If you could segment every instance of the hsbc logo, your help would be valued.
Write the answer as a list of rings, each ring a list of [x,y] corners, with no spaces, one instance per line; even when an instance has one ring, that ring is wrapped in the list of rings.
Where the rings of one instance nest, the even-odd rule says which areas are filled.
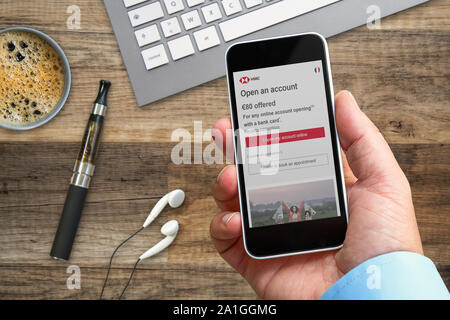
[[[250,82],[250,78],[246,76],[242,77],[241,77],[239,81],[241,84],[245,84]]]
[[[250,82],[251,81],[255,81],[260,80],[260,77],[259,76],[250,78],[246,76],[242,77],[241,77],[239,81],[242,84],[246,84]]]

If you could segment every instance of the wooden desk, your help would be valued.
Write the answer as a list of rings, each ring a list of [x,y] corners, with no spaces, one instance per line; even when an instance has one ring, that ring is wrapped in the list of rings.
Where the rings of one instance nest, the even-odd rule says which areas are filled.
[[[17,1],[7,0],[0,3],[0,28],[23,25],[39,29],[56,39],[65,51],[71,64],[73,85],[67,104],[56,118],[43,127],[27,132],[0,130],[0,298],[63,299],[94,299],[98,297],[112,249],[142,224],[152,206],[167,191],[180,187],[186,191],[187,199],[183,208],[166,211],[150,228],[128,243],[115,258],[106,297],[116,297],[124,285],[136,258],[145,250],[161,239],[160,227],[169,217],[178,219],[182,228],[175,244],[166,252],[141,264],[125,297],[138,299],[189,298],[255,298],[253,291],[218,255],[209,240],[209,220],[219,211],[210,195],[210,184],[222,166],[201,164],[177,166],[170,161],[171,149],[177,143],[170,141],[173,130],[183,128],[194,134],[194,121],[202,121],[203,131],[211,127],[218,118],[229,116],[226,80],[222,78],[169,98],[143,109],[138,108],[102,1],[74,0]],[[364,26],[329,39],[335,90],[348,89],[354,93],[364,110],[384,134],[411,183],[418,221],[426,255],[433,259],[448,285],[450,273],[449,237],[450,189],[450,93],[449,89],[450,33],[450,3],[445,0],[437,0],[382,20],[382,30],[369,30]],[[64,201],[73,165],[97,89],[98,81],[103,78],[113,81],[105,130],[96,173],[87,201],[70,263],[63,263],[50,259],[49,253]],[[81,30],[66,29],[67,7],[74,4],[81,8]],[[81,269],[81,290],[67,290],[68,265],[78,265]]]

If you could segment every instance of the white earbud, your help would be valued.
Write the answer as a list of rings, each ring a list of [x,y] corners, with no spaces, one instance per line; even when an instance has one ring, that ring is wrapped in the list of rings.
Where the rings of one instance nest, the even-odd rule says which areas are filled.
[[[161,213],[167,204],[169,204],[172,208],[176,208],[182,205],[185,199],[185,193],[181,189],[177,189],[167,194],[157,202],[157,203],[151,211],[149,215],[145,221],[143,225],[143,228],[145,228],[155,220],[157,216]]]
[[[120,247],[139,233],[152,223],[163,210],[168,203],[172,208],[176,208],[182,205],[185,199],[185,192],[179,189],[177,189],[167,194],[159,200],[149,214],[142,227],[118,245],[113,252],[111,256],[106,276],[100,296],[101,300],[107,282],[110,271],[113,258]],[[166,236],[165,238],[141,255],[135,265],[128,281],[128,282],[119,298],[120,299],[123,295],[130,282],[137,265],[142,260],[157,254],[167,248],[175,240],[180,226],[176,220],[171,220],[163,225],[161,229],[162,234]]]
[[[175,220],[171,220],[164,224],[161,229],[161,233],[166,236],[166,237],[144,253],[139,257],[139,261],[150,257],[159,253],[168,247],[175,239],[177,235],[179,229],[179,225],[177,221]]]

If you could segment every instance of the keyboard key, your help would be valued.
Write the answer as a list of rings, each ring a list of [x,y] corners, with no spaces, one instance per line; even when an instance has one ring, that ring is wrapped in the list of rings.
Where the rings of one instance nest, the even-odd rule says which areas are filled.
[[[285,0],[264,7],[239,16],[228,20],[219,24],[222,33],[224,38],[227,42],[268,27],[293,18],[340,0],[321,0],[311,1]]]
[[[192,7],[196,5],[201,4],[205,2],[205,0],[187,0],[187,3],[189,7]]]
[[[240,3],[240,0],[223,0],[221,1],[225,11],[226,15],[229,16],[239,12],[242,11],[242,7]]]
[[[164,35],[166,38],[180,33],[181,31],[181,29],[177,18],[175,17],[172,18],[161,22],[161,25]]]
[[[220,40],[216,30],[215,26],[210,26],[212,27],[209,27],[193,33],[195,40],[200,51],[202,51],[220,44]]]
[[[148,0],[123,0],[125,7],[127,7],[127,8],[146,1]]]
[[[160,40],[161,38],[160,34],[156,25],[151,25],[151,26],[135,31],[135,35],[138,43],[140,47],[144,46],[146,45]]]
[[[247,8],[251,8],[255,6],[259,5],[263,3],[263,0],[244,0],[245,4]]]
[[[199,14],[197,10],[193,10],[182,15],[181,16],[185,29],[188,30],[192,29],[201,25],[201,22]]]
[[[128,12],[129,18],[133,27],[139,26],[140,25],[160,18],[164,16],[164,14],[160,2],[158,1],[142,7],[132,10]]]
[[[172,56],[173,60],[178,60],[184,57],[194,54],[194,49],[191,41],[189,35],[187,35],[168,42],[167,43]]]
[[[218,20],[222,18],[222,15],[219,7],[217,3],[213,3],[213,4],[203,7],[201,9],[206,22],[208,23],[213,21]]]
[[[145,63],[147,70],[153,69],[160,66],[168,63],[169,61],[165,50],[163,45],[161,44],[154,47],[145,50],[141,53]]]
[[[164,0],[165,5],[169,14],[175,13],[183,10],[184,8],[184,6],[182,0]]]

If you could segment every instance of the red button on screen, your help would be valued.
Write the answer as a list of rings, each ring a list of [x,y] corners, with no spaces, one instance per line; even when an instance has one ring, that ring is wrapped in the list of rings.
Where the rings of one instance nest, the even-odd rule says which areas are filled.
[[[298,141],[314,139],[321,138],[325,137],[325,131],[323,126],[318,128],[313,128],[309,129],[286,132],[282,132],[278,134],[272,134],[250,137],[246,137],[246,146],[247,148],[251,147],[283,143]]]

